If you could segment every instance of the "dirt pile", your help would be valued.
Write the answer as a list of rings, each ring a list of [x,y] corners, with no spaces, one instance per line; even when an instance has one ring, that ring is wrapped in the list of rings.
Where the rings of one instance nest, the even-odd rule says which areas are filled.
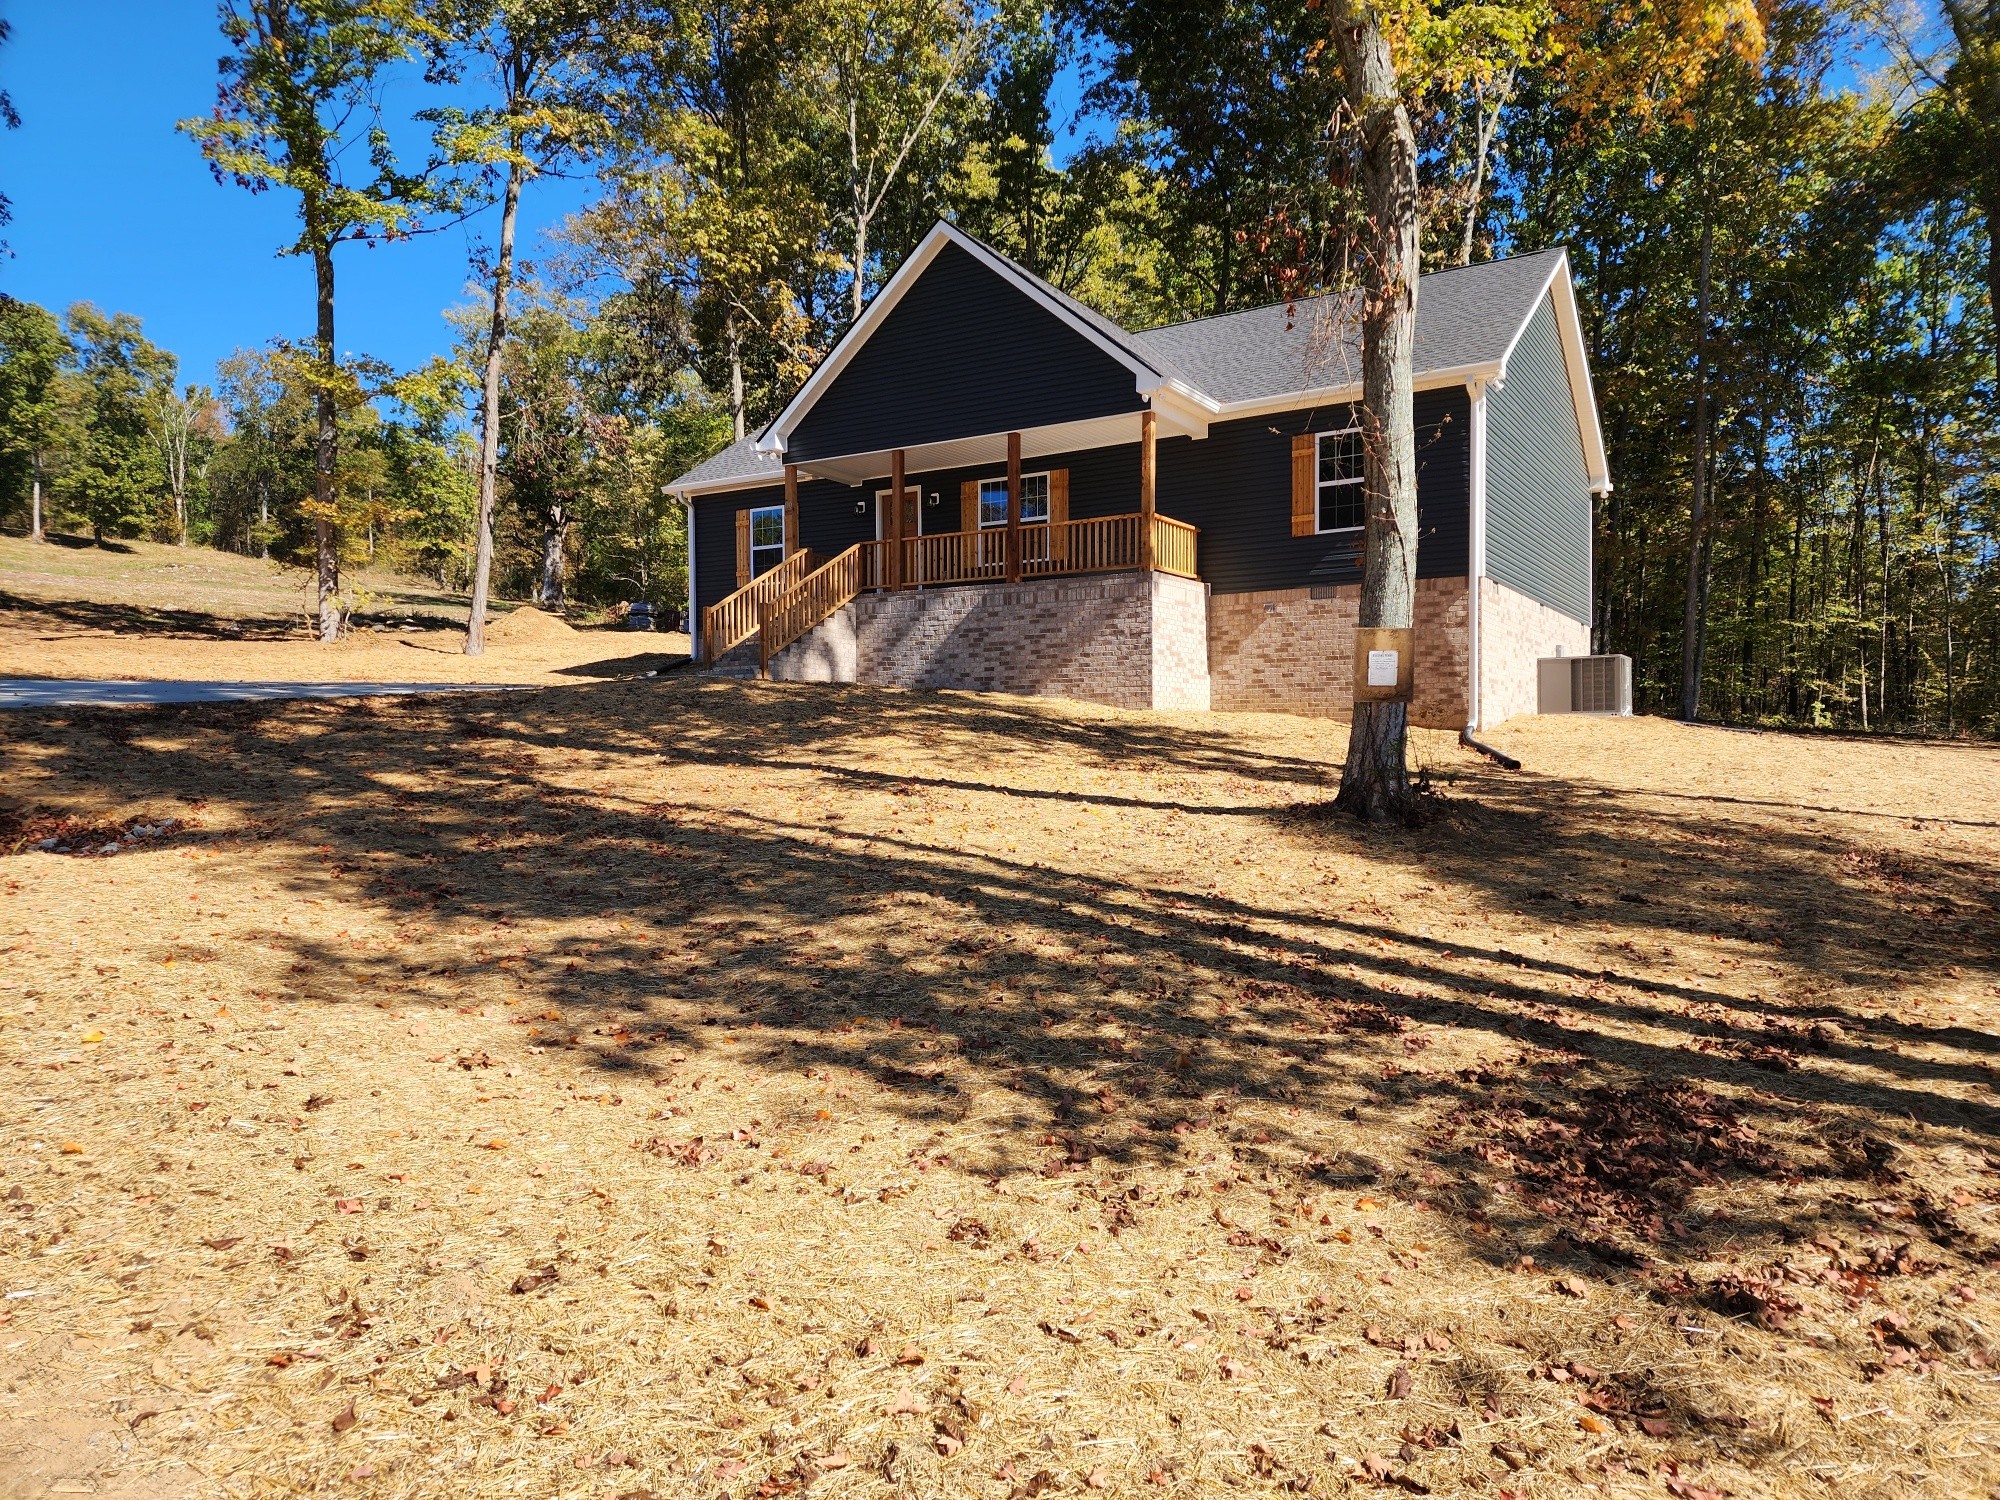
[[[580,634],[561,617],[532,606],[520,606],[503,615],[489,619],[486,634],[488,642],[501,645],[537,645],[561,641],[572,641]]]

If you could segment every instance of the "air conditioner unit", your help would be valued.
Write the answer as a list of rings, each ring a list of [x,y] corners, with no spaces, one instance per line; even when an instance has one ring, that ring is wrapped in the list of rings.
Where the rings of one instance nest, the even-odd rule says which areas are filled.
[[[1543,714],[1570,713],[1629,716],[1632,711],[1631,658],[1623,655],[1540,658],[1538,665],[1539,683],[1538,711]]]

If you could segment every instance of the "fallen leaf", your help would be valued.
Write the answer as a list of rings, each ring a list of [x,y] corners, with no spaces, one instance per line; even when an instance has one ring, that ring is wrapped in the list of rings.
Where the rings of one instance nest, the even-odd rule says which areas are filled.
[[[559,1270],[552,1264],[526,1272],[515,1280],[510,1288],[511,1294],[520,1295],[532,1292],[559,1280]]]
[[[1589,1294],[1589,1287],[1583,1280],[1574,1276],[1559,1278],[1555,1284],[1555,1289],[1561,1294],[1575,1298],[1587,1298]]]
[[[1394,1400],[1403,1400],[1409,1398],[1413,1385],[1413,1372],[1410,1364],[1404,1363],[1398,1365],[1391,1375],[1388,1385],[1388,1397]]]
[[[1602,1434],[1609,1430],[1609,1424],[1599,1417],[1586,1413],[1578,1417],[1579,1424],[1584,1431],[1594,1434]]]
[[[1085,1482],[1088,1487],[1094,1489],[1108,1489],[1112,1483],[1111,1476],[1107,1468],[1100,1466],[1090,1471],[1086,1478]]]
[[[1651,1417],[1640,1417],[1639,1426],[1649,1436],[1660,1439],[1671,1437],[1673,1432],[1671,1424],[1663,1418]]]
[[[924,1363],[924,1356],[915,1345],[906,1345],[896,1358],[895,1363],[901,1366],[917,1366]]]
[[[203,1239],[204,1245],[214,1251],[224,1251],[241,1242],[242,1236],[228,1236],[226,1237]]]
[[[1525,1448],[1515,1442],[1493,1442],[1490,1450],[1494,1456],[1500,1459],[1510,1470],[1518,1471],[1526,1467],[1529,1457]]]
[[[135,1429],[144,1422],[161,1414],[156,1408],[143,1408],[132,1415],[128,1420],[128,1427]]]
[[[65,1142],[60,1146],[61,1154],[68,1155],[83,1155],[83,1148],[80,1144],[73,1142]]]
[[[1668,1492],[1679,1500],[1723,1500],[1727,1492],[1715,1487],[1701,1485],[1678,1477],[1670,1477],[1665,1481]]]
[[[1224,1379],[1246,1379],[1251,1373],[1250,1367],[1234,1357],[1224,1357],[1218,1363],[1218,1369]]]
[[[855,1461],[852,1455],[845,1448],[836,1448],[831,1453],[812,1457],[811,1462],[822,1471],[833,1471],[851,1466]]]
[[[928,1409],[927,1405],[910,1387],[904,1386],[889,1410],[889,1415],[920,1414]]]
[[[1377,1453],[1370,1453],[1363,1456],[1360,1462],[1364,1474],[1371,1480],[1378,1483],[1388,1483],[1395,1472],[1389,1460]]]
[[[104,1032],[94,1030],[83,1035],[81,1039],[85,1044],[101,1043],[104,1039]]]
[[[343,1433],[355,1427],[359,1420],[351,1399],[346,1408],[332,1419],[331,1424],[333,1430],[337,1433]]]
[[[352,1467],[348,1472],[348,1479],[356,1481],[364,1480],[374,1477],[376,1471],[374,1465],[364,1463]]]

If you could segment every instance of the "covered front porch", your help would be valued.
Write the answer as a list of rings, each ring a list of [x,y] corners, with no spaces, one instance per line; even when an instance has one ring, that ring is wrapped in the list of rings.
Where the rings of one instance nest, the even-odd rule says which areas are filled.
[[[1157,512],[1157,417],[1151,408],[1113,421],[1120,431],[1020,433],[845,458],[837,464],[788,462],[782,467],[786,541],[797,538],[801,479],[838,479],[863,492],[854,510],[867,512],[868,474],[885,475],[887,483],[875,492],[875,535],[831,554],[800,547],[699,613],[698,655],[710,665],[755,639],[759,674],[769,675],[772,659],[859,596],[987,585],[1012,585],[1091,574],[1157,573],[1190,580],[1197,579],[1198,529]],[[1138,439],[1137,505],[1132,511],[1071,518],[1067,469],[1023,474],[1028,452],[1059,453],[1086,435],[1106,444]],[[965,481],[955,530],[926,529],[924,488],[910,477],[983,457],[970,450],[1004,445],[1004,480]],[[932,492],[928,501],[934,512],[943,497]],[[1103,418],[1083,426],[1105,428]]]

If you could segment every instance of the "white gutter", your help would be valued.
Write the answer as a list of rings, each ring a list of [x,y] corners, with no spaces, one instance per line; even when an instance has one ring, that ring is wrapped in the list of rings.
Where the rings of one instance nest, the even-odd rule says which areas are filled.
[[[1487,447],[1486,380],[1467,381],[1470,399],[1469,436],[1469,506],[1467,596],[1467,687],[1466,734],[1475,736],[1482,727],[1480,608],[1481,583],[1486,571]]]

